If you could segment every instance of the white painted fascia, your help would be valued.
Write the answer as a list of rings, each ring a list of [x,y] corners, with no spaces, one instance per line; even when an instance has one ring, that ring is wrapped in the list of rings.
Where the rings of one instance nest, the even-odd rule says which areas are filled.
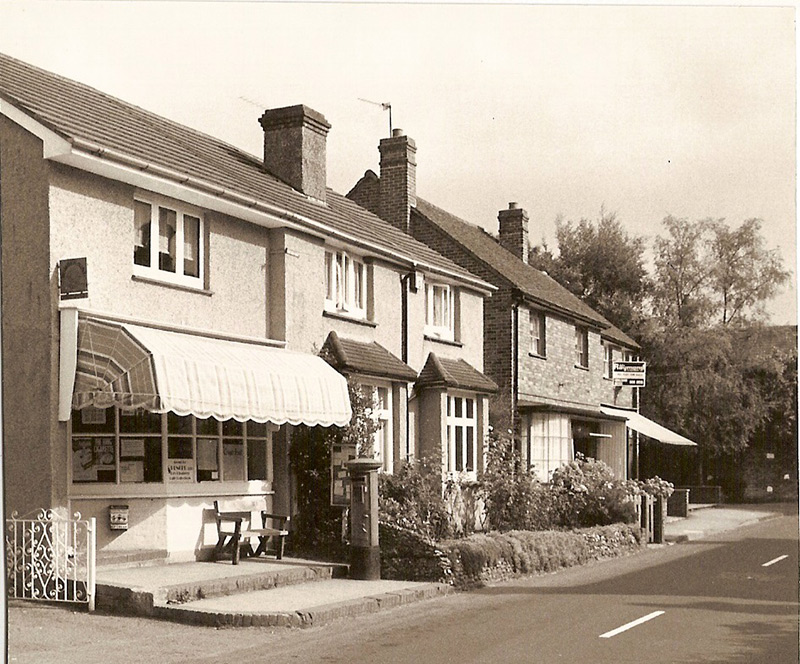
[[[69,153],[72,149],[71,143],[61,136],[2,98],[0,98],[0,113],[38,138],[43,141],[43,157],[48,159]]]

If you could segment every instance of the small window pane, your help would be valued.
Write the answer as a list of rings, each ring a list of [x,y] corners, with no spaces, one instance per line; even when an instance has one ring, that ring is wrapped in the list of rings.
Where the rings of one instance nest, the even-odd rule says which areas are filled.
[[[335,299],[334,287],[335,281],[333,275],[333,256],[332,252],[325,252],[325,277],[326,299],[333,302]]]
[[[229,419],[222,422],[222,430],[223,436],[234,436],[241,437],[243,434],[243,423],[233,419]]]
[[[466,418],[472,419],[474,415],[474,399],[465,399],[466,411]]]
[[[197,435],[213,436],[217,436],[219,431],[219,421],[214,418],[210,417],[205,419],[197,419]]]
[[[147,267],[151,266],[151,205],[140,201],[134,201],[134,221],[135,233],[134,256],[134,264]]]
[[[162,482],[162,449],[161,438],[156,439],[145,439],[145,446],[144,469],[144,482],[149,483],[158,483]]]
[[[218,442],[216,438],[197,438],[197,481],[217,481],[220,479],[219,472],[219,467],[217,451],[218,447]]]
[[[459,397],[454,398],[455,412],[454,416],[458,418],[462,418],[462,405],[463,399]]]
[[[116,463],[115,442],[113,437],[72,437],[72,478],[74,483],[116,483]]]
[[[200,219],[196,217],[188,215],[184,215],[184,275],[198,278],[200,274],[200,262],[199,257],[200,251]]]
[[[223,440],[223,479],[227,481],[241,481],[245,480],[244,444],[242,439]]]
[[[247,433],[248,437],[267,437],[267,423],[260,423],[249,421],[247,424]]]
[[[189,459],[193,458],[193,453],[192,438],[176,438],[172,437],[168,439],[168,459]]]
[[[72,431],[76,433],[113,433],[115,429],[114,408],[98,409],[90,406],[79,410],[72,410]]]
[[[126,410],[120,410],[120,433],[146,433],[161,434],[161,415],[143,410],[130,411]]]
[[[177,216],[175,211],[167,208],[159,207],[159,269],[165,271],[174,273],[176,270],[176,248]]]
[[[192,416],[179,416],[171,412],[168,415],[168,432],[186,435],[191,435],[193,432],[193,420]]]
[[[363,308],[363,271],[364,265],[357,261],[353,261],[354,269],[354,306],[358,308]]]
[[[247,448],[247,480],[267,480],[267,441],[262,439],[248,439]]]
[[[473,441],[474,431],[472,427],[466,427],[466,457],[467,471],[475,471],[473,460],[474,452],[474,445]]]
[[[464,470],[464,461],[463,438],[463,427],[459,426],[455,426],[455,453],[456,459],[455,461],[456,471],[460,471]]]

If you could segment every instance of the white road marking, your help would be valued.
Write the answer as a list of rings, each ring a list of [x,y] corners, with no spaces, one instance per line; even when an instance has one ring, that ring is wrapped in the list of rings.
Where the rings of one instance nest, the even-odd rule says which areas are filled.
[[[762,567],[768,567],[789,557],[787,556],[789,555],[783,555],[774,559],[763,564],[762,563]]]
[[[628,623],[611,631],[601,634],[599,638],[610,638],[641,624],[657,617],[665,613],[665,611],[655,611],[638,619]]]

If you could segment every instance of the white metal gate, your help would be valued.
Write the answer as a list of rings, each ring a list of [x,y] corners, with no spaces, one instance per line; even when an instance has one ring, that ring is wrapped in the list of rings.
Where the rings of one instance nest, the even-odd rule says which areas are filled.
[[[75,513],[72,519],[60,517],[52,510],[40,510],[34,518],[18,518],[16,511],[6,522],[6,585],[9,598],[86,603],[91,612],[95,609],[96,518],[82,519],[80,513]]]

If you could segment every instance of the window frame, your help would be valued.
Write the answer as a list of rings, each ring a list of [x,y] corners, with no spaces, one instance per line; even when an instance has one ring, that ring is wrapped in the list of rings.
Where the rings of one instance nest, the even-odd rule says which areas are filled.
[[[424,334],[431,337],[451,341],[455,340],[455,288],[449,283],[433,281],[425,281],[425,321]],[[445,320],[437,324],[436,317],[436,304],[437,296],[446,309]]]
[[[615,346],[607,341],[603,341],[604,356],[603,361],[603,378],[610,381],[613,377],[613,367]]]
[[[325,248],[324,266],[325,310],[365,320],[367,316],[368,286],[368,276],[367,265],[363,258],[343,249]]]
[[[546,316],[544,312],[534,309],[529,309],[529,331],[531,339],[530,344],[529,351],[532,355],[543,358],[546,358]]]
[[[241,433],[227,433],[225,425],[235,420],[221,422],[213,418],[201,419],[192,416],[180,417],[172,413],[151,413],[143,410],[129,411],[113,406],[107,409],[91,409],[73,410],[68,426],[69,481],[72,491],[96,491],[101,488],[122,487],[135,493],[143,491],[172,494],[181,486],[194,494],[199,487],[248,486],[255,490],[273,482],[274,470],[272,465],[273,435],[277,429],[275,425],[250,422],[239,423]],[[114,480],[75,480],[75,441],[102,440],[112,440],[114,473]],[[213,472],[212,468],[200,469],[199,446],[201,440],[214,440],[217,478],[199,479],[201,470]],[[230,478],[225,475],[230,472],[225,463],[225,444],[241,439],[241,478]],[[158,480],[144,480],[148,456],[145,449],[149,441],[157,441],[161,466]],[[103,425],[96,430],[75,431],[77,418],[82,418],[84,412],[95,415],[95,411],[105,412]],[[249,444],[263,446],[264,458],[259,460],[265,476],[250,478]],[[169,479],[168,464],[182,458],[190,462],[185,467],[191,467],[191,479]],[[124,417],[142,415],[155,425],[154,417],[159,419],[156,427],[129,430],[123,421]],[[122,466],[126,461],[140,461],[142,465],[142,479],[123,479]],[[170,456],[171,442],[175,451],[182,443],[185,451],[188,442],[188,456]],[[142,453],[130,452],[141,441]],[[199,423],[214,423],[213,430]],[[108,422],[108,414],[112,414],[113,422]],[[125,455],[123,450],[127,446],[129,454]]]
[[[575,328],[575,368],[589,369],[589,353],[588,349],[589,345],[589,337],[588,328],[576,325]]]
[[[391,382],[374,378],[364,378],[358,377],[358,383],[367,396],[367,389],[372,393],[373,415],[380,423],[380,427],[373,435],[373,457],[382,463],[382,471],[389,474],[393,473],[395,452],[393,424],[393,416],[394,408]],[[385,390],[386,397],[381,408],[379,394],[381,390]]]
[[[206,250],[206,217],[198,208],[154,195],[137,192],[134,196],[134,239],[133,275],[192,288],[201,289],[205,286]],[[162,210],[175,213],[174,254],[174,270],[162,269],[161,264],[162,253],[160,249],[161,238]],[[150,206],[149,239],[149,248],[148,265],[137,264],[137,252],[146,245],[139,243],[140,228],[137,224],[137,204]],[[197,275],[186,274],[186,238],[188,219],[197,220],[197,247],[196,253]]]
[[[446,471],[449,476],[464,475],[473,479],[477,478],[479,437],[478,418],[479,399],[477,394],[473,393],[454,391],[447,391],[446,396],[446,410],[445,414],[446,428],[446,454],[447,462]],[[458,463],[458,449],[457,434],[460,429],[462,434],[460,443],[461,469]],[[461,416],[456,415],[456,406],[457,400],[461,400]],[[468,431],[472,431],[472,448],[470,456]],[[468,416],[467,402],[472,404],[472,415]]]

